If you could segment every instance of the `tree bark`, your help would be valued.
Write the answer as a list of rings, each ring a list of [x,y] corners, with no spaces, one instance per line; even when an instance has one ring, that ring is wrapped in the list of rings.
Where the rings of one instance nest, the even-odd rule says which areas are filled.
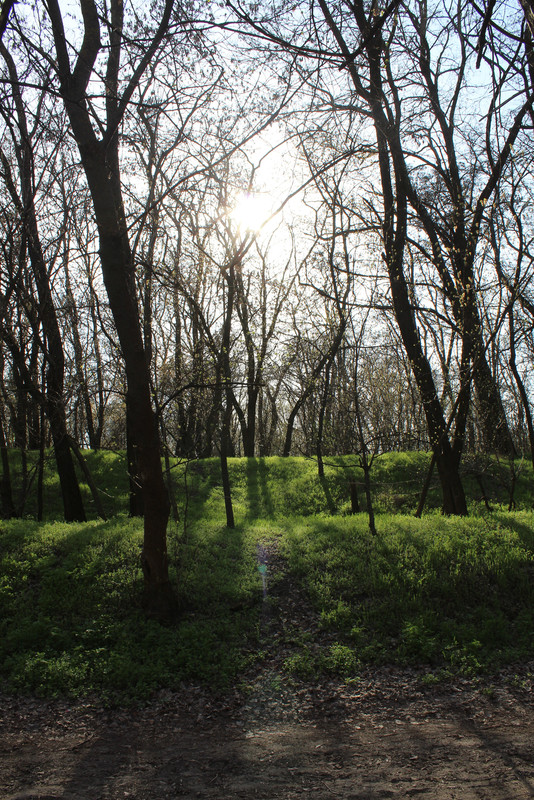
[[[534,469],[534,425],[528,395],[522,379],[518,370],[516,360],[515,334],[514,315],[513,303],[511,304],[508,312],[509,320],[510,353],[509,360],[509,365],[516,383],[523,407],[527,426],[531,455],[531,462]]]
[[[134,265],[126,221],[121,185],[119,157],[119,125],[129,97],[123,95],[119,104],[119,76],[123,20],[123,7],[120,0],[112,0],[110,14],[110,44],[105,81],[106,85],[106,113],[105,130],[101,139],[97,138],[93,126],[87,92],[97,59],[102,49],[98,11],[94,0],[82,0],[84,37],[75,67],[72,71],[58,0],[48,0],[48,12],[52,22],[61,94],[78,148],[90,191],[99,234],[99,251],[104,282],[119,339],[126,371],[129,430],[135,452],[135,477],[142,488],[144,508],[144,535],[142,557],[146,608],[149,615],[168,619],[174,612],[174,601],[169,579],[166,531],[170,506],[162,468],[157,421],[152,405],[149,365],[143,341],[134,274]],[[155,54],[167,29],[173,2],[167,1],[160,26],[147,48],[125,92],[132,93],[151,57]]]
[[[400,103],[387,114],[384,108],[385,98],[381,68],[381,59],[388,56],[380,31],[372,31],[362,3],[358,1],[353,6],[353,12],[363,38],[369,73],[369,87],[364,87],[348,46],[330,11],[326,0],[318,0],[324,17],[337,42],[357,93],[367,104],[375,128],[384,212],[382,227],[384,247],[384,259],[386,263],[394,312],[406,353],[412,367],[421,398],[441,484],[444,514],[467,515],[467,506],[464,491],[448,435],[443,412],[435,386],[430,365],[423,351],[413,311],[404,270],[404,254],[407,230],[407,176],[396,116],[400,111]]]
[[[26,236],[28,253],[39,300],[39,316],[46,338],[46,407],[54,448],[66,521],[85,521],[85,513],[68,439],[67,422],[64,401],[64,360],[63,344],[51,290],[46,263],[41,243],[34,201],[32,144],[25,113],[15,62],[4,46],[0,44],[0,51],[8,67],[17,115],[17,122],[20,135],[20,147],[18,154],[20,181],[20,196],[12,179],[8,161],[2,151],[0,155],[5,171],[8,190],[21,218]]]
[[[8,450],[4,432],[4,426],[3,419],[0,417],[0,448],[2,467],[2,475],[0,481],[0,497],[2,505],[2,518],[9,519],[17,515],[13,499],[11,480],[11,476]]]
[[[308,385],[303,392],[294,405],[289,415],[286,429],[286,433],[283,451],[283,457],[288,457],[291,452],[291,448],[294,425],[298,414],[303,405],[314,390],[315,386],[315,382],[325,367],[329,368],[337,353],[343,339],[347,324],[347,319],[343,316],[339,321],[339,326],[330,347],[317,364],[313,371]]]

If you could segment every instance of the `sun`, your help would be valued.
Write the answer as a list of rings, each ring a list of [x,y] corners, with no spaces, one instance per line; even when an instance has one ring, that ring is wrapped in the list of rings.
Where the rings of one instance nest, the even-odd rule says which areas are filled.
[[[273,214],[272,200],[265,195],[249,193],[243,193],[237,198],[236,202],[229,215],[241,233],[259,231],[265,224]]]

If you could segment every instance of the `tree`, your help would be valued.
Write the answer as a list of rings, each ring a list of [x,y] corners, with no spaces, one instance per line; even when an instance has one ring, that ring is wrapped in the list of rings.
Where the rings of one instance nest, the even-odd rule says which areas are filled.
[[[343,106],[352,114],[365,114],[373,124],[381,189],[381,231],[385,264],[389,280],[393,309],[399,330],[419,388],[442,486],[444,512],[467,514],[465,497],[429,363],[423,352],[414,316],[404,264],[408,217],[408,183],[400,134],[400,107],[394,89],[388,93],[390,73],[390,35],[384,36],[382,28],[393,18],[392,11],[396,4],[389,5],[382,13],[374,3],[368,9],[361,0],[346,8],[335,7],[323,0],[303,8],[303,18],[309,19],[308,40],[304,45],[291,40],[268,24],[256,24],[248,14],[231,5],[241,20],[261,36],[282,46],[285,50],[316,61],[328,72],[332,68],[346,72],[351,85],[350,91],[358,101],[334,99],[327,77],[325,95],[335,107]]]
[[[66,521],[85,521],[85,513],[72,457],[67,425],[64,397],[65,359],[61,334],[49,278],[51,268],[47,263],[41,239],[35,201],[37,189],[37,168],[33,142],[34,137],[41,137],[39,114],[43,109],[45,95],[43,91],[37,101],[38,112],[32,129],[29,124],[15,61],[4,45],[0,43],[0,52],[6,64],[12,93],[12,104],[2,103],[1,111],[6,128],[10,133],[17,162],[18,186],[8,154],[2,149],[0,155],[2,177],[20,220],[24,245],[35,284],[37,295],[36,313],[44,335],[43,347],[47,365],[46,372],[46,395],[42,398],[37,387],[33,387],[34,394],[44,403],[51,429]],[[16,356],[19,368],[24,364],[23,354],[19,351]],[[11,349],[16,348],[14,337],[8,337]]]
[[[16,1],[17,0],[3,0],[0,7],[0,40],[1,40],[7,26],[9,14]]]
[[[142,560],[145,588],[145,603],[150,614],[167,618],[173,610],[173,598],[169,580],[166,536],[169,502],[162,471],[157,423],[152,405],[149,366],[143,342],[135,283],[134,266],[121,186],[120,147],[120,126],[148,65],[156,55],[169,31],[174,2],[169,0],[163,6],[159,24],[152,30],[150,18],[134,20],[134,31],[127,33],[124,7],[120,0],[114,0],[102,11],[93,0],[81,0],[83,40],[73,63],[59,0],[47,0],[45,5],[52,30],[54,57],[34,41],[34,52],[50,66],[70,124],[70,131],[77,145],[91,196],[99,237],[99,250],[103,277],[120,344],[126,372],[128,418],[136,455],[136,477],[142,487],[145,514]],[[103,88],[102,102],[95,102],[94,91],[96,83]],[[126,51],[131,74],[121,64],[121,57]],[[105,62],[104,76],[100,81],[100,63]],[[140,44],[132,44],[138,36]],[[17,34],[24,36],[20,26]]]
[[[283,2],[273,17],[265,11],[263,17],[230,3],[245,30],[258,41],[276,47],[309,66],[307,74],[316,109],[337,114],[345,111],[347,129],[355,117],[369,120],[374,130],[381,201],[368,207],[379,223],[394,315],[421,395],[442,484],[445,511],[465,514],[466,506],[457,468],[473,379],[489,446],[511,453],[513,447],[495,378],[486,361],[486,345],[477,303],[476,267],[477,247],[487,218],[485,210],[509,165],[512,148],[532,107],[521,37],[497,55],[489,85],[485,136],[471,135],[476,119],[460,120],[461,102],[470,89],[469,81],[475,72],[477,28],[467,3],[449,13],[446,7],[431,9],[425,1],[401,5],[393,1],[383,9],[375,3],[357,2],[344,7],[321,0],[300,5],[301,26],[295,37],[289,35],[294,17]],[[429,357],[425,354],[415,316],[417,284],[404,263],[407,241],[419,247],[441,280],[441,290],[451,310],[462,341],[462,362],[454,448],[450,440]],[[437,184],[437,202],[429,204],[424,182],[425,173]],[[340,72],[348,77],[346,86],[338,78]],[[520,63],[517,69],[509,68],[515,57]],[[512,105],[508,91],[516,91]],[[477,168],[469,166],[474,156]]]

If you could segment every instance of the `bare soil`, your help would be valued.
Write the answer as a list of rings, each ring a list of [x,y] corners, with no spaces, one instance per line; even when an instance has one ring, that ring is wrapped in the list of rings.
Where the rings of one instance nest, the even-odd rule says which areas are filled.
[[[418,672],[383,669],[366,674],[358,683],[327,682],[317,686],[294,682],[265,667],[243,688],[219,696],[190,686],[177,693],[161,692],[142,709],[107,709],[94,702],[45,701],[36,699],[0,697],[0,796],[5,800],[96,800],[186,798],[255,798],[269,800],[308,797],[316,799],[373,800],[380,798],[432,798],[436,800],[521,800],[534,797],[534,717],[532,665],[497,676],[492,682],[458,682],[453,685],[426,686]]]

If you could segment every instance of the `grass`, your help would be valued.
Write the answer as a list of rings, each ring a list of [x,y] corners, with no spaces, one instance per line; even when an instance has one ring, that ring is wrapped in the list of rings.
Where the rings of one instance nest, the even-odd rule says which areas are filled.
[[[364,507],[363,475],[355,456],[325,458],[325,478],[318,478],[316,459],[288,458],[229,459],[232,481],[232,494],[237,513],[244,519],[272,518],[278,515],[349,514],[351,508],[349,483],[352,478],[358,483],[360,504]],[[373,498],[376,513],[413,513],[417,507],[421,489],[430,461],[429,453],[385,453],[375,459],[372,469]],[[214,458],[187,463],[173,462],[172,477],[179,505],[182,509],[186,502],[192,519],[212,514],[217,517],[222,507],[222,486],[219,459]],[[481,485],[493,509],[508,508],[512,481],[511,466],[508,461],[498,461],[491,457],[476,456],[464,458],[463,477],[472,512],[477,513],[485,509]],[[128,489],[125,454],[106,451],[85,451],[85,458],[99,488],[105,511],[110,515],[128,512]],[[44,507],[47,520],[62,520],[61,494],[53,456],[48,452],[44,472]],[[515,474],[514,509],[532,510],[533,469],[528,462],[518,458],[513,464]],[[21,470],[19,453],[11,452],[11,469],[15,503],[19,505],[21,496]],[[425,509],[435,510],[440,508],[440,492],[435,469]],[[23,512],[27,516],[37,516],[36,480],[34,476]],[[88,518],[96,518],[93,501],[87,486],[80,477],[82,493]],[[31,452],[27,455],[30,478],[35,475],[38,454]]]
[[[325,673],[355,680],[365,664],[421,665],[431,674],[479,674],[534,657],[534,514],[529,508],[529,476],[524,469],[516,488],[517,510],[508,514],[505,475],[497,464],[485,476],[486,494],[495,510],[489,513],[473,492],[471,503],[475,513],[467,519],[445,518],[432,509],[419,520],[411,515],[391,512],[393,508],[414,509],[427,462],[425,454],[399,454],[379,458],[374,469],[378,536],[369,535],[366,514],[350,515],[348,472],[359,475],[349,459],[332,459],[323,481],[318,479],[314,462],[301,459],[234,459],[229,462],[237,527],[231,531],[224,526],[224,508],[218,461],[210,460],[175,467],[174,477],[183,518],[168,529],[171,573],[182,614],[173,626],[164,627],[144,617],[140,606],[142,522],[125,516],[126,486],[120,457],[109,453],[89,455],[97,484],[106,487],[108,509],[116,515],[107,522],[95,519],[85,524],[65,524],[57,519],[57,502],[48,505],[49,519],[41,524],[29,519],[9,520],[0,525],[0,685],[4,691],[71,696],[95,694],[107,702],[144,700],[159,688],[177,689],[185,681],[223,688],[240,681],[246,670],[272,657],[290,674],[310,679]],[[265,605],[256,548],[275,544],[291,580],[269,568],[270,597]],[[58,493],[52,464],[47,464],[46,495]],[[286,596],[296,588],[313,613],[302,614],[296,599]],[[271,615],[271,627],[264,625],[267,604]]]
[[[405,516],[382,516],[378,523],[378,535],[372,538],[364,528],[356,534],[349,520],[303,522],[293,527],[286,537],[286,550],[291,568],[305,585],[320,616],[320,625],[334,637],[342,658],[341,671],[360,663],[415,664],[473,675],[532,657],[534,653],[534,515],[523,512],[510,515],[497,514],[458,521],[433,514],[419,521]],[[326,655],[310,646],[291,665],[298,673],[303,659],[305,672],[321,670]]]
[[[164,627],[145,618],[140,607],[141,578],[138,567],[143,523],[119,516],[109,522],[80,524],[50,523],[43,525],[28,521],[11,522],[1,537],[0,632],[0,662],[6,689],[44,695],[97,693],[104,698],[118,697],[143,699],[160,686],[178,687],[181,681],[194,679],[213,686],[227,685],[247,660],[246,642],[256,631],[259,581],[249,542],[244,544],[240,532],[214,528],[197,534],[180,550],[181,563],[173,563],[172,579],[177,584],[177,569],[182,577],[178,587],[183,612],[176,626]],[[176,548],[177,530],[170,532],[171,551]]]

